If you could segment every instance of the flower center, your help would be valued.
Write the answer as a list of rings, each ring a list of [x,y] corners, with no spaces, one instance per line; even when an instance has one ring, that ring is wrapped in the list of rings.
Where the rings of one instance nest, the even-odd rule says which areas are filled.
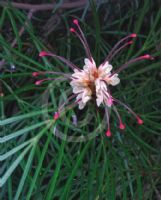
[[[90,78],[87,80],[85,80],[85,83],[90,90],[91,90],[93,98],[94,97],[96,96],[96,90],[95,81],[98,77],[99,79],[99,75],[97,70],[93,70],[93,72],[92,70],[90,74],[92,75],[88,77]]]
[[[93,76],[96,80],[99,76],[98,71],[94,70],[92,76],[93,74]]]

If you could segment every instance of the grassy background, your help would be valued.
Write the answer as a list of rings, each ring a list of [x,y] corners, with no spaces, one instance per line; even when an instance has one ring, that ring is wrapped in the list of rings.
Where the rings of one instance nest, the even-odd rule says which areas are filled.
[[[82,7],[62,9],[63,1],[57,3],[53,10],[47,11],[35,12],[24,28],[24,33],[19,37],[19,31],[27,19],[28,11],[18,9],[0,4],[0,57],[1,61],[0,70],[0,86],[1,90],[0,105],[1,124],[0,155],[0,199],[7,200],[28,199],[41,200],[65,199],[96,200],[111,200],[116,199],[120,200],[131,199],[138,200],[161,199],[161,150],[160,146],[161,138],[161,108],[160,104],[161,94],[160,90],[161,62],[161,30],[160,26],[161,16],[161,10],[159,1],[140,1],[134,0],[130,1],[110,1],[106,0],[95,2],[89,1]],[[81,68],[85,53],[78,39],[69,32],[73,18],[78,18],[88,40],[93,55],[98,65],[102,61],[116,42],[124,36],[134,32],[139,36],[132,46],[121,53],[113,60],[112,65],[116,68],[131,58],[148,53],[155,57],[154,61],[139,62],[120,74],[121,82],[113,91],[114,96],[130,105],[144,119],[144,125],[138,126],[130,115],[121,106],[119,109],[126,128],[124,132],[120,132],[116,118],[112,113],[111,124],[113,136],[110,140],[105,135],[107,124],[104,119],[104,112],[102,108],[96,114],[95,107],[90,103],[82,113],[76,109],[66,112],[63,118],[57,122],[57,127],[66,135],[78,136],[92,134],[99,134],[91,140],[75,143],[61,140],[53,135],[55,124],[52,117],[59,104],[67,98],[68,89],[70,89],[68,82],[47,82],[38,87],[33,83],[38,79],[32,77],[32,72],[51,70],[69,72],[69,68],[52,58],[39,58],[37,53],[44,49],[54,52],[71,60]],[[78,116],[78,124],[76,128],[72,123],[72,114]],[[39,3],[48,3],[44,0]],[[15,39],[17,44],[12,44]]]

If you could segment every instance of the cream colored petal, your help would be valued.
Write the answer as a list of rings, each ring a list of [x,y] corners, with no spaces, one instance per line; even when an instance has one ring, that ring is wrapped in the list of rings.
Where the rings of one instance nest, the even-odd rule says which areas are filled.
[[[82,98],[82,102],[85,104],[92,98],[89,96],[84,96],[86,97]]]
[[[84,72],[79,72],[77,73],[73,73],[72,75],[73,77],[78,79],[82,77],[83,79],[84,75]]]
[[[100,79],[96,79],[95,82],[96,91],[97,93],[100,89],[101,88]]]
[[[107,87],[105,82],[103,81],[101,81],[101,89],[105,91],[107,91]]]
[[[85,65],[92,66],[96,66],[95,62],[92,57],[92,62],[87,58],[85,58],[84,61]]]
[[[84,88],[83,87],[79,87],[75,86],[77,87],[73,87],[73,93],[76,94],[82,92],[83,92]]]
[[[97,94],[97,98],[96,101],[98,108],[103,101],[103,95],[101,94]]]
[[[120,83],[120,79],[118,78],[118,74],[114,74],[110,79],[110,83],[113,87],[114,86]]]
[[[83,68],[86,72],[89,71],[87,72],[91,71],[91,70],[96,68],[96,65],[94,60],[93,59],[92,57],[92,62],[87,58],[85,58],[84,61],[85,64]]]
[[[78,87],[82,86],[82,83],[79,81],[71,81],[70,84],[74,89],[74,87]]]
[[[70,82],[70,84],[73,88],[75,85],[76,81],[74,80]]]
[[[72,70],[75,72],[73,73],[78,73],[80,71],[77,69]]]
[[[82,96],[82,102],[85,103],[91,99],[91,95],[92,93],[90,92],[92,91],[86,88],[83,93]]]
[[[105,98],[106,98],[104,94],[105,93],[107,93],[107,87],[104,81],[103,81],[99,79],[98,78],[95,82],[96,90],[96,98],[97,96],[96,100],[97,106],[100,106],[101,102],[102,104]]]
[[[79,101],[78,104],[79,109],[82,110],[84,108],[86,104],[85,104],[81,101]]]
[[[105,63],[106,64],[101,64],[98,69],[100,74],[102,75],[105,74],[103,75],[107,74],[105,75],[109,74],[113,67],[112,68],[112,64],[111,66],[107,60]]]

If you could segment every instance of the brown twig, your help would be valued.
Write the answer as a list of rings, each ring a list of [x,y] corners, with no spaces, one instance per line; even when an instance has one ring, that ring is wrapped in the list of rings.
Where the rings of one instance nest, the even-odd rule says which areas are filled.
[[[35,11],[41,11],[50,10],[54,9],[55,4],[56,5],[55,3],[49,4],[42,4],[38,5],[30,4],[20,3],[12,2],[0,1],[0,5],[2,6],[6,6],[10,5],[16,8],[21,9],[27,10],[31,10],[31,9]],[[59,7],[62,8],[73,8],[83,6],[87,3],[87,0],[81,0],[81,1],[65,3],[61,3],[63,4]]]

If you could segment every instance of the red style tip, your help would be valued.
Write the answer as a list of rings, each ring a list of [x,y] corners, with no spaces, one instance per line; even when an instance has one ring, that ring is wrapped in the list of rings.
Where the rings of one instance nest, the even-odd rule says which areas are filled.
[[[134,41],[129,41],[128,44],[132,44],[133,42]]]
[[[34,77],[40,74],[38,73],[40,72],[33,72],[32,75]]]
[[[148,54],[144,55],[141,57],[144,59],[154,60],[155,59]]]
[[[138,35],[134,33],[130,35],[132,38],[136,38],[137,36]]]
[[[145,54],[147,55],[141,56],[146,59],[150,59],[151,56],[149,54]]]
[[[125,130],[125,127],[123,123],[120,123],[120,124],[119,128],[123,130],[124,128]]]
[[[54,116],[54,120],[57,120],[59,117],[59,113],[57,112],[55,112]]]
[[[109,137],[111,137],[111,132],[109,128],[107,132],[106,131],[106,136]]]
[[[49,54],[45,51],[43,51],[39,53],[40,58],[41,57],[46,56]]]
[[[70,28],[70,32],[76,33],[74,32],[76,32],[74,28]]]
[[[42,83],[41,79],[40,81],[36,81],[35,84],[36,85],[40,85]]]
[[[140,125],[143,124],[143,120],[139,118],[137,118],[138,125],[139,123]]]
[[[77,19],[74,19],[73,22],[74,24],[79,25],[79,23]]]

